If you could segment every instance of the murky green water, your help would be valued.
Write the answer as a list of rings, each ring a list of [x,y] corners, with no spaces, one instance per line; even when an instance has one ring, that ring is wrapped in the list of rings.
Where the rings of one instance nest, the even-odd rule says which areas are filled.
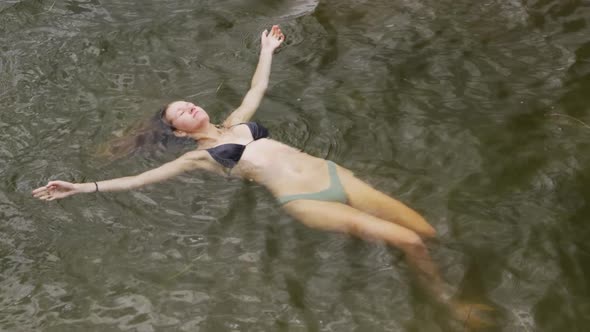
[[[173,99],[188,99],[203,106],[217,121],[239,104],[256,65],[259,32],[273,23],[281,24],[289,39],[275,59],[269,92],[257,116],[279,140],[340,163],[380,189],[395,196],[422,212],[440,233],[438,242],[430,244],[433,256],[461,299],[492,304],[497,310],[495,331],[586,331],[590,320],[590,225],[589,135],[590,124],[590,8],[585,1],[538,0],[434,1],[387,0],[365,1],[225,1],[3,0],[0,9],[0,331],[454,331],[461,327],[420,291],[399,252],[385,246],[308,229],[286,216],[263,188],[243,181],[196,174],[133,192],[80,196],[46,204],[32,199],[29,191],[51,179],[83,181],[135,174],[175,157],[171,154],[141,154],[112,162],[96,155],[99,146]]]

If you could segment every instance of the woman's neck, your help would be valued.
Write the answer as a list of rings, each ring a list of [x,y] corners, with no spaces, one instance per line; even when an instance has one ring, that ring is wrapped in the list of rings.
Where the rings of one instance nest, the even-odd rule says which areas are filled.
[[[208,123],[206,128],[203,129],[190,135],[192,138],[199,142],[203,144],[212,143],[216,142],[221,136],[223,132],[222,131],[222,130],[218,128],[214,125],[210,123]]]

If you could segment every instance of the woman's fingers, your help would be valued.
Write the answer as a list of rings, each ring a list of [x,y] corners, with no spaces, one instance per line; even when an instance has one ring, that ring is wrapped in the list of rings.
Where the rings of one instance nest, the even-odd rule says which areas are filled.
[[[37,196],[34,197],[41,200],[46,200],[51,197],[52,197],[52,195],[48,193],[44,193],[42,194],[41,194]]]
[[[270,30],[264,30],[262,33],[261,38],[264,40],[270,38],[275,40],[279,42],[283,42],[285,39],[285,37],[283,33],[278,25],[273,25]]]
[[[36,190],[32,192],[33,197],[37,197],[43,194],[45,192],[43,191],[39,191],[37,188]]]
[[[51,181],[46,185],[38,188],[32,191],[32,197],[45,201],[49,201],[62,198],[70,195],[72,191],[72,184],[68,182],[62,181]]]
[[[35,197],[43,201],[50,201],[63,198],[67,196],[61,193],[53,193],[47,192],[49,193],[46,193]]]
[[[46,195],[50,192],[45,188],[39,188],[33,192],[33,197],[38,198],[42,196]],[[40,189],[42,190],[39,190]]]
[[[33,195],[33,197],[38,199],[45,200],[53,196],[52,192],[49,190],[45,188],[40,188],[44,190],[34,192]]]
[[[46,191],[48,189],[47,186],[43,186],[41,187],[40,187],[32,191],[33,196],[34,195],[41,192]]]
[[[273,25],[269,33],[267,34],[273,37],[278,38],[282,33],[280,27],[277,25]],[[266,29],[265,31],[267,31]]]

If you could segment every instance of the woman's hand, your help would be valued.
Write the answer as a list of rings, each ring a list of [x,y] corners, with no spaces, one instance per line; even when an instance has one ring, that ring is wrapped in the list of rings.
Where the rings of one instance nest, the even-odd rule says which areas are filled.
[[[263,30],[261,38],[261,44],[262,50],[274,51],[278,47],[280,46],[283,41],[284,41],[285,37],[282,32],[278,25],[273,25],[269,33],[268,30]]]
[[[75,184],[69,182],[61,181],[50,181],[46,186],[40,187],[32,191],[33,197],[46,201],[51,201],[56,199],[60,199],[76,194],[80,192]]]

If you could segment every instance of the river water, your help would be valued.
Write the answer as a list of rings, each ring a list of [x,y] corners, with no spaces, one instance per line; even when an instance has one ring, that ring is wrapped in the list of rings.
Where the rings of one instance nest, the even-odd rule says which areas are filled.
[[[288,39],[274,59],[269,91],[255,119],[269,128],[274,138],[347,167],[369,183],[420,211],[436,228],[440,236],[428,245],[456,299],[484,303],[494,308],[492,331],[586,331],[590,320],[590,225],[590,153],[590,7],[586,1],[536,0],[377,0],[373,1],[123,0],[2,0],[0,12],[0,331],[456,331],[464,328],[419,289],[400,252],[385,245],[308,229],[283,213],[269,193],[255,184],[203,174],[186,174],[174,180],[131,192],[79,196],[48,203],[31,199],[30,191],[52,179],[87,181],[137,174],[174,158],[177,153],[140,153],[113,161],[98,155],[99,148],[171,100],[184,99],[198,103],[218,122],[241,102],[256,64],[260,32],[275,22],[282,27]]]

